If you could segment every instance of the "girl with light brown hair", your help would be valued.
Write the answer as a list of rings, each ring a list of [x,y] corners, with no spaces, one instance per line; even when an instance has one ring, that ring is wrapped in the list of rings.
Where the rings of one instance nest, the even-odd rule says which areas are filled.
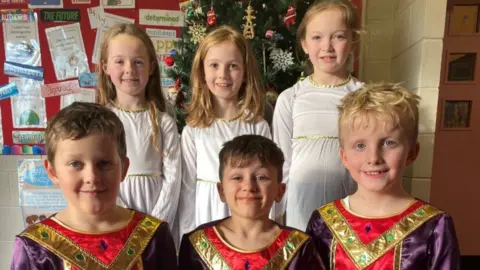
[[[221,201],[217,191],[219,161],[218,156],[223,143],[230,140],[239,135],[250,134],[261,135],[270,138],[270,129],[263,117],[265,102],[265,93],[260,77],[259,69],[250,44],[240,32],[229,26],[220,26],[205,37],[199,45],[193,63],[191,76],[192,98],[191,103],[187,107],[187,125],[183,131],[181,140],[183,157],[183,173],[179,209],[180,236],[191,231],[201,224],[229,216],[229,211],[227,205]]]
[[[165,100],[160,87],[160,73],[155,50],[152,41],[144,31],[139,26],[132,24],[117,24],[108,30],[102,43],[98,68],[99,76],[99,103],[109,107],[121,119],[126,131],[127,155],[130,160],[130,165],[126,179],[122,182],[119,197],[122,202],[126,207],[150,214],[169,223],[171,230],[175,231],[173,225],[177,211],[181,180],[181,154],[179,138],[175,121],[165,111]],[[174,233],[174,241],[178,240]]]

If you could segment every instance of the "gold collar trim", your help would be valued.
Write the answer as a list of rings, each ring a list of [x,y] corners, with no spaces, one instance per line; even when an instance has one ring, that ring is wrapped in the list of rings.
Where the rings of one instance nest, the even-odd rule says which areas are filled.
[[[303,245],[309,238],[309,236],[302,232],[298,231],[292,231],[282,247],[278,250],[274,256],[265,267],[266,270],[286,269],[288,265],[295,256],[300,250]]]
[[[112,107],[118,110],[129,113],[139,113],[144,112],[150,109],[147,107],[139,109],[132,110],[124,109],[118,106],[113,102],[110,103]]]
[[[338,84],[329,85],[321,84],[316,83],[313,79],[313,74],[309,76],[308,75],[308,79],[313,86],[319,88],[336,88],[344,86],[349,83],[352,78],[350,74],[348,76],[344,81]]]
[[[202,229],[190,234],[189,239],[192,245],[203,261],[207,264],[210,269],[220,269],[222,270],[233,269],[208,238]],[[269,270],[286,269],[291,260],[293,259],[303,245],[309,238],[309,236],[302,232],[298,231],[292,231],[283,245],[270,260],[269,263],[262,269]]]
[[[130,269],[140,260],[141,255],[153,236],[162,221],[148,215],[146,215],[138,224],[121,250],[110,264],[105,264],[89,252],[79,246],[69,238],[49,226],[39,223],[32,225],[20,235],[27,237],[38,243],[60,257],[65,261],[79,269]]]
[[[421,206],[413,212],[402,219],[381,235],[367,245],[363,244],[357,235],[349,225],[345,218],[338,209],[333,202],[320,207],[318,210],[321,216],[337,241],[341,245],[352,261],[358,269],[363,269],[367,267],[391,249],[400,243],[413,231],[422,225],[431,218],[443,212],[430,205],[426,204]]]

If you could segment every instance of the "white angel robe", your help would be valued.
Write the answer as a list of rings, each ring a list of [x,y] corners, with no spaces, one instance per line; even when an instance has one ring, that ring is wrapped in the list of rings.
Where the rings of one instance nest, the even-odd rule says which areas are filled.
[[[218,156],[224,143],[240,135],[252,134],[261,135],[271,139],[270,129],[268,124],[265,120],[255,123],[248,123],[241,120],[234,120],[230,121],[220,120],[216,120],[208,128],[195,128],[187,126],[183,129],[181,140],[183,160],[183,176],[179,207],[180,240],[184,233],[190,232],[200,225],[205,223],[224,218],[230,215],[229,210],[227,205],[221,201],[217,189],[217,183],[220,182],[219,175],[219,160]]]
[[[312,212],[320,206],[331,201],[345,197],[356,189],[356,185],[343,165],[339,157],[338,122],[339,113],[337,107],[344,96],[351,91],[359,89],[363,84],[354,78],[346,84],[332,88],[322,88],[315,86],[308,78],[298,82],[290,88],[282,92],[278,98],[275,109],[272,127],[273,136],[274,140],[284,153],[285,157],[283,176],[283,182],[287,184],[287,190],[282,203],[276,205],[277,215],[283,214],[286,208],[286,225],[301,230],[305,230]]]
[[[130,164],[125,180],[121,183],[119,196],[125,207],[146,213],[168,222],[171,231],[176,230],[174,222],[177,211],[181,182],[182,165],[181,158],[181,149],[179,136],[175,121],[166,113],[157,112],[159,128],[158,141],[158,151],[153,147],[151,135],[153,131],[149,114],[149,110],[135,111],[127,111],[114,107],[110,107],[112,111],[116,113],[123,123],[126,133],[127,154]],[[174,238],[175,242],[179,240]]]

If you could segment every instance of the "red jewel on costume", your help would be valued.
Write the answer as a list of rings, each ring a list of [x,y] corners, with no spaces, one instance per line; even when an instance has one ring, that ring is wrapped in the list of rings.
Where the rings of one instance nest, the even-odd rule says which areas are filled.
[[[212,26],[216,24],[216,15],[214,10],[212,6],[211,8],[207,13],[207,22],[208,26]]]
[[[287,12],[284,19],[284,22],[287,28],[290,29],[291,25],[294,25],[296,22],[296,11],[294,7],[290,5],[289,6]]]
[[[173,66],[175,61],[174,62],[174,58],[170,56],[166,56],[164,60],[165,65],[167,65],[169,67]]]

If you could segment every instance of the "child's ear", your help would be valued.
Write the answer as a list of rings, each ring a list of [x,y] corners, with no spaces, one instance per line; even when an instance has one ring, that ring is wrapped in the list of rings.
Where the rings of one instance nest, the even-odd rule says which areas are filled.
[[[47,160],[49,159],[45,159],[44,162],[44,166],[48,176],[52,182],[56,184],[57,186],[59,183],[59,181],[57,177],[56,178],[56,173],[54,168],[52,164]]]
[[[277,196],[275,198],[275,202],[277,203],[281,202],[282,199],[286,191],[286,185],[285,183],[281,183],[278,185]]]
[[[127,174],[127,173],[129,166],[129,161],[128,157],[125,157],[124,161],[123,162],[123,166],[122,177],[121,182],[123,182]]]
[[[347,167],[348,169],[348,159],[344,152],[343,146],[342,148],[341,146],[339,152],[340,158],[342,162],[346,169]]]
[[[420,148],[420,144],[417,142],[416,141],[415,145],[416,146],[411,148],[409,154],[407,158],[406,165],[407,166],[411,165],[416,159],[418,156]]]
[[[226,203],[225,195],[224,192],[223,187],[221,182],[217,183],[217,188],[220,198],[223,203]]]
[[[307,54],[308,56],[308,51],[306,46],[306,42],[305,39],[301,39],[300,41],[302,48],[306,55]]]
[[[108,68],[107,70],[107,65],[106,61],[102,60],[101,63],[102,70],[103,70],[105,74],[109,75]]]

